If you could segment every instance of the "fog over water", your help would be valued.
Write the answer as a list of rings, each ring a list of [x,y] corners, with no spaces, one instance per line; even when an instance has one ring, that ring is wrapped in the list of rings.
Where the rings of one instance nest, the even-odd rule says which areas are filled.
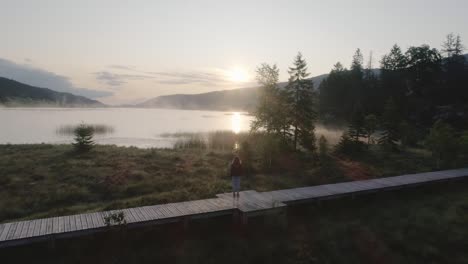
[[[81,123],[110,128],[108,132],[95,135],[96,144],[114,144],[120,146],[133,146],[143,148],[171,148],[178,137],[167,136],[172,133],[189,132],[207,132],[223,130],[237,133],[249,130],[253,117],[245,113],[233,112],[200,111],[184,110],[158,109],[119,108],[23,108],[0,108],[0,121],[2,125],[0,132],[0,144],[30,144],[39,143],[66,144],[72,142],[73,136],[62,132]],[[318,125],[317,130],[318,134],[327,133],[332,141],[335,137],[339,137],[341,132],[335,131],[330,131]]]

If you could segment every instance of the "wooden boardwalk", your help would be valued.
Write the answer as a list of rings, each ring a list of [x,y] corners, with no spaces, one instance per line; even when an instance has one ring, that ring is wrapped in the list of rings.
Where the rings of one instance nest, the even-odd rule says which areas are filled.
[[[105,223],[105,217],[113,213],[123,211],[128,228],[148,225],[161,224],[173,222],[184,222],[191,219],[211,217],[236,213],[240,213],[244,218],[261,214],[276,212],[292,204],[311,202],[326,199],[332,199],[348,195],[358,195],[363,193],[389,190],[454,179],[468,178],[468,168],[415,174],[340,183],[263,192],[258,192],[251,190],[241,192],[240,199],[233,199],[232,193],[218,194],[216,198],[131,208],[114,211],[109,211],[63,216],[0,224],[0,247],[5,247],[59,238],[83,235],[110,230]]]

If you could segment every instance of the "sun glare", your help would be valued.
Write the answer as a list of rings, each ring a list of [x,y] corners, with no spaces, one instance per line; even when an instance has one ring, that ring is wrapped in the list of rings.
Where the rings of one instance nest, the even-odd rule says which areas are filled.
[[[228,77],[231,81],[236,82],[246,82],[249,80],[249,76],[247,72],[243,69],[239,68],[237,68],[230,70],[228,73]]]
[[[237,134],[238,133],[240,132],[241,128],[241,117],[240,113],[236,112],[234,114],[233,112],[231,119],[232,127],[232,131]]]

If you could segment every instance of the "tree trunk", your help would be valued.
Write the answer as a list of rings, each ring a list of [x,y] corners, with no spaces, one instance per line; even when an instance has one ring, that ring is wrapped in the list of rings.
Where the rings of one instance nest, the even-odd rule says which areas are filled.
[[[297,125],[295,125],[294,128],[294,150],[297,150]]]

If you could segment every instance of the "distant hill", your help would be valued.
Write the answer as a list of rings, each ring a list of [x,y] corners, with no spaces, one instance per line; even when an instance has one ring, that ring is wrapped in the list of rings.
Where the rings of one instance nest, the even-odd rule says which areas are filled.
[[[57,92],[50,89],[31,86],[6,78],[0,77],[0,105],[9,106],[37,106],[60,107],[101,107],[105,105],[98,101],[81,96],[74,95],[69,93]]]
[[[254,109],[258,96],[258,88],[241,88],[243,89],[224,90],[198,94],[179,94],[160,96],[149,100],[137,105],[137,107],[160,108],[180,109],[197,110],[213,110],[226,111],[247,110]]]
[[[179,94],[160,96],[136,105],[136,107],[159,108],[184,109],[191,110],[207,110],[230,111],[249,111],[255,109],[257,101],[259,89],[257,86],[252,88],[244,88],[218,91],[196,94]],[[315,88],[317,89],[322,81],[328,76],[328,74],[324,74],[312,78]],[[286,86],[286,81],[278,84],[282,88]]]

